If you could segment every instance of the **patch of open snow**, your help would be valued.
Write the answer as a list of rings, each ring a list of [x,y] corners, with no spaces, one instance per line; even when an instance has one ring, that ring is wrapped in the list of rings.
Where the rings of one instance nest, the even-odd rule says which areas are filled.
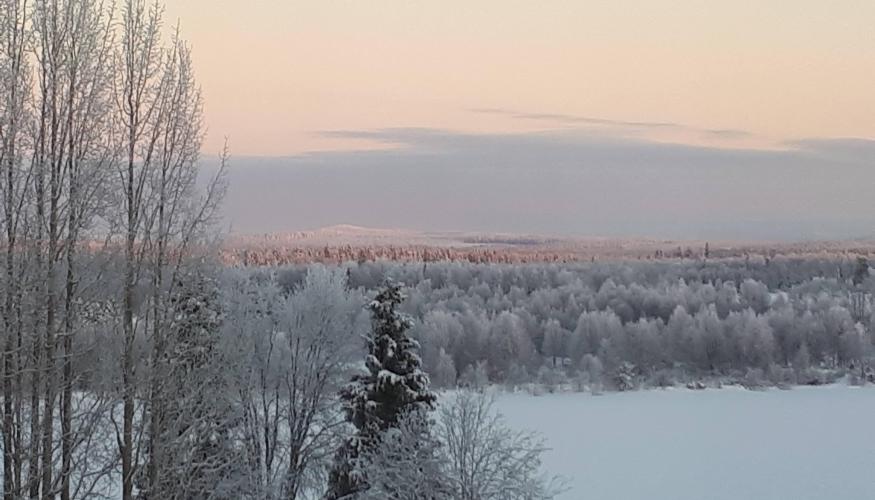
[[[552,449],[544,456],[545,470],[569,478],[572,489],[559,499],[664,500],[859,500],[875,498],[875,483],[871,477],[875,466],[875,388],[838,386],[803,387],[792,390],[750,391],[730,388],[718,390],[652,390],[594,396],[568,393],[539,396],[518,393],[500,395],[496,405],[511,426],[540,431]]]

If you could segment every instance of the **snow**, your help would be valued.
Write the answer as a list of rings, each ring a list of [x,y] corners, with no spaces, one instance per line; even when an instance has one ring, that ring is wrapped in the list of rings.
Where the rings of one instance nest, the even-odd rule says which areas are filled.
[[[562,500],[595,499],[630,500],[820,500],[824,499],[851,500],[875,498],[872,472],[875,468],[875,389],[839,386],[805,387],[792,390],[749,391],[735,388],[695,391],[680,389],[642,391],[591,396],[584,394],[554,394],[537,397],[522,393],[500,395],[496,405],[511,426],[540,431],[552,449],[544,457],[545,470],[568,477],[572,489],[558,498]]]
[[[388,370],[383,369],[378,372],[377,377],[377,382],[379,387],[382,387],[387,384],[392,385],[399,385],[403,382],[403,378],[399,375],[395,373]]]

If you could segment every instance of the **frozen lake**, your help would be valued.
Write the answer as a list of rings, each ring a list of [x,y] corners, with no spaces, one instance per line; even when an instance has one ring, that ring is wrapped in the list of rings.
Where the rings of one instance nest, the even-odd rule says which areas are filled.
[[[788,390],[748,391],[735,388],[699,391],[676,389],[599,395],[571,394],[532,396],[525,394],[500,395],[497,405],[511,426],[538,430],[543,434],[552,450],[545,455],[545,468],[568,478],[573,489],[559,498],[566,500],[861,500],[875,499],[875,388],[836,386]]]

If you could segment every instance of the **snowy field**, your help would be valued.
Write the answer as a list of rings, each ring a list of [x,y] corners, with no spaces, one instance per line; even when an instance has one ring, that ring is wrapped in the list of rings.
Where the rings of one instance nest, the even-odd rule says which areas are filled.
[[[563,500],[862,500],[875,499],[875,389],[837,386],[760,391],[737,389],[694,391],[678,389],[616,393],[594,396],[579,394],[559,394],[534,397],[526,394],[501,395],[496,405],[511,426],[541,431],[552,450],[545,455],[545,468],[570,479],[572,490],[559,497]]]

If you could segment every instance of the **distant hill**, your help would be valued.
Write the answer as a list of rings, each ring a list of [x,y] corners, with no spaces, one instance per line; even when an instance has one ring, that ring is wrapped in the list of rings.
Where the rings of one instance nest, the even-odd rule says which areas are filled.
[[[222,250],[223,260],[230,265],[279,265],[299,263],[388,260],[399,261],[453,261],[514,263],[537,262],[566,262],[600,260],[679,259],[712,259],[753,257],[772,258],[778,256],[832,256],[839,258],[860,255],[875,255],[875,240],[809,241],[797,243],[726,241],[681,240],[646,238],[572,237],[501,233],[443,232],[420,232],[402,229],[371,228],[349,225],[337,225],[308,231],[228,236]]]

